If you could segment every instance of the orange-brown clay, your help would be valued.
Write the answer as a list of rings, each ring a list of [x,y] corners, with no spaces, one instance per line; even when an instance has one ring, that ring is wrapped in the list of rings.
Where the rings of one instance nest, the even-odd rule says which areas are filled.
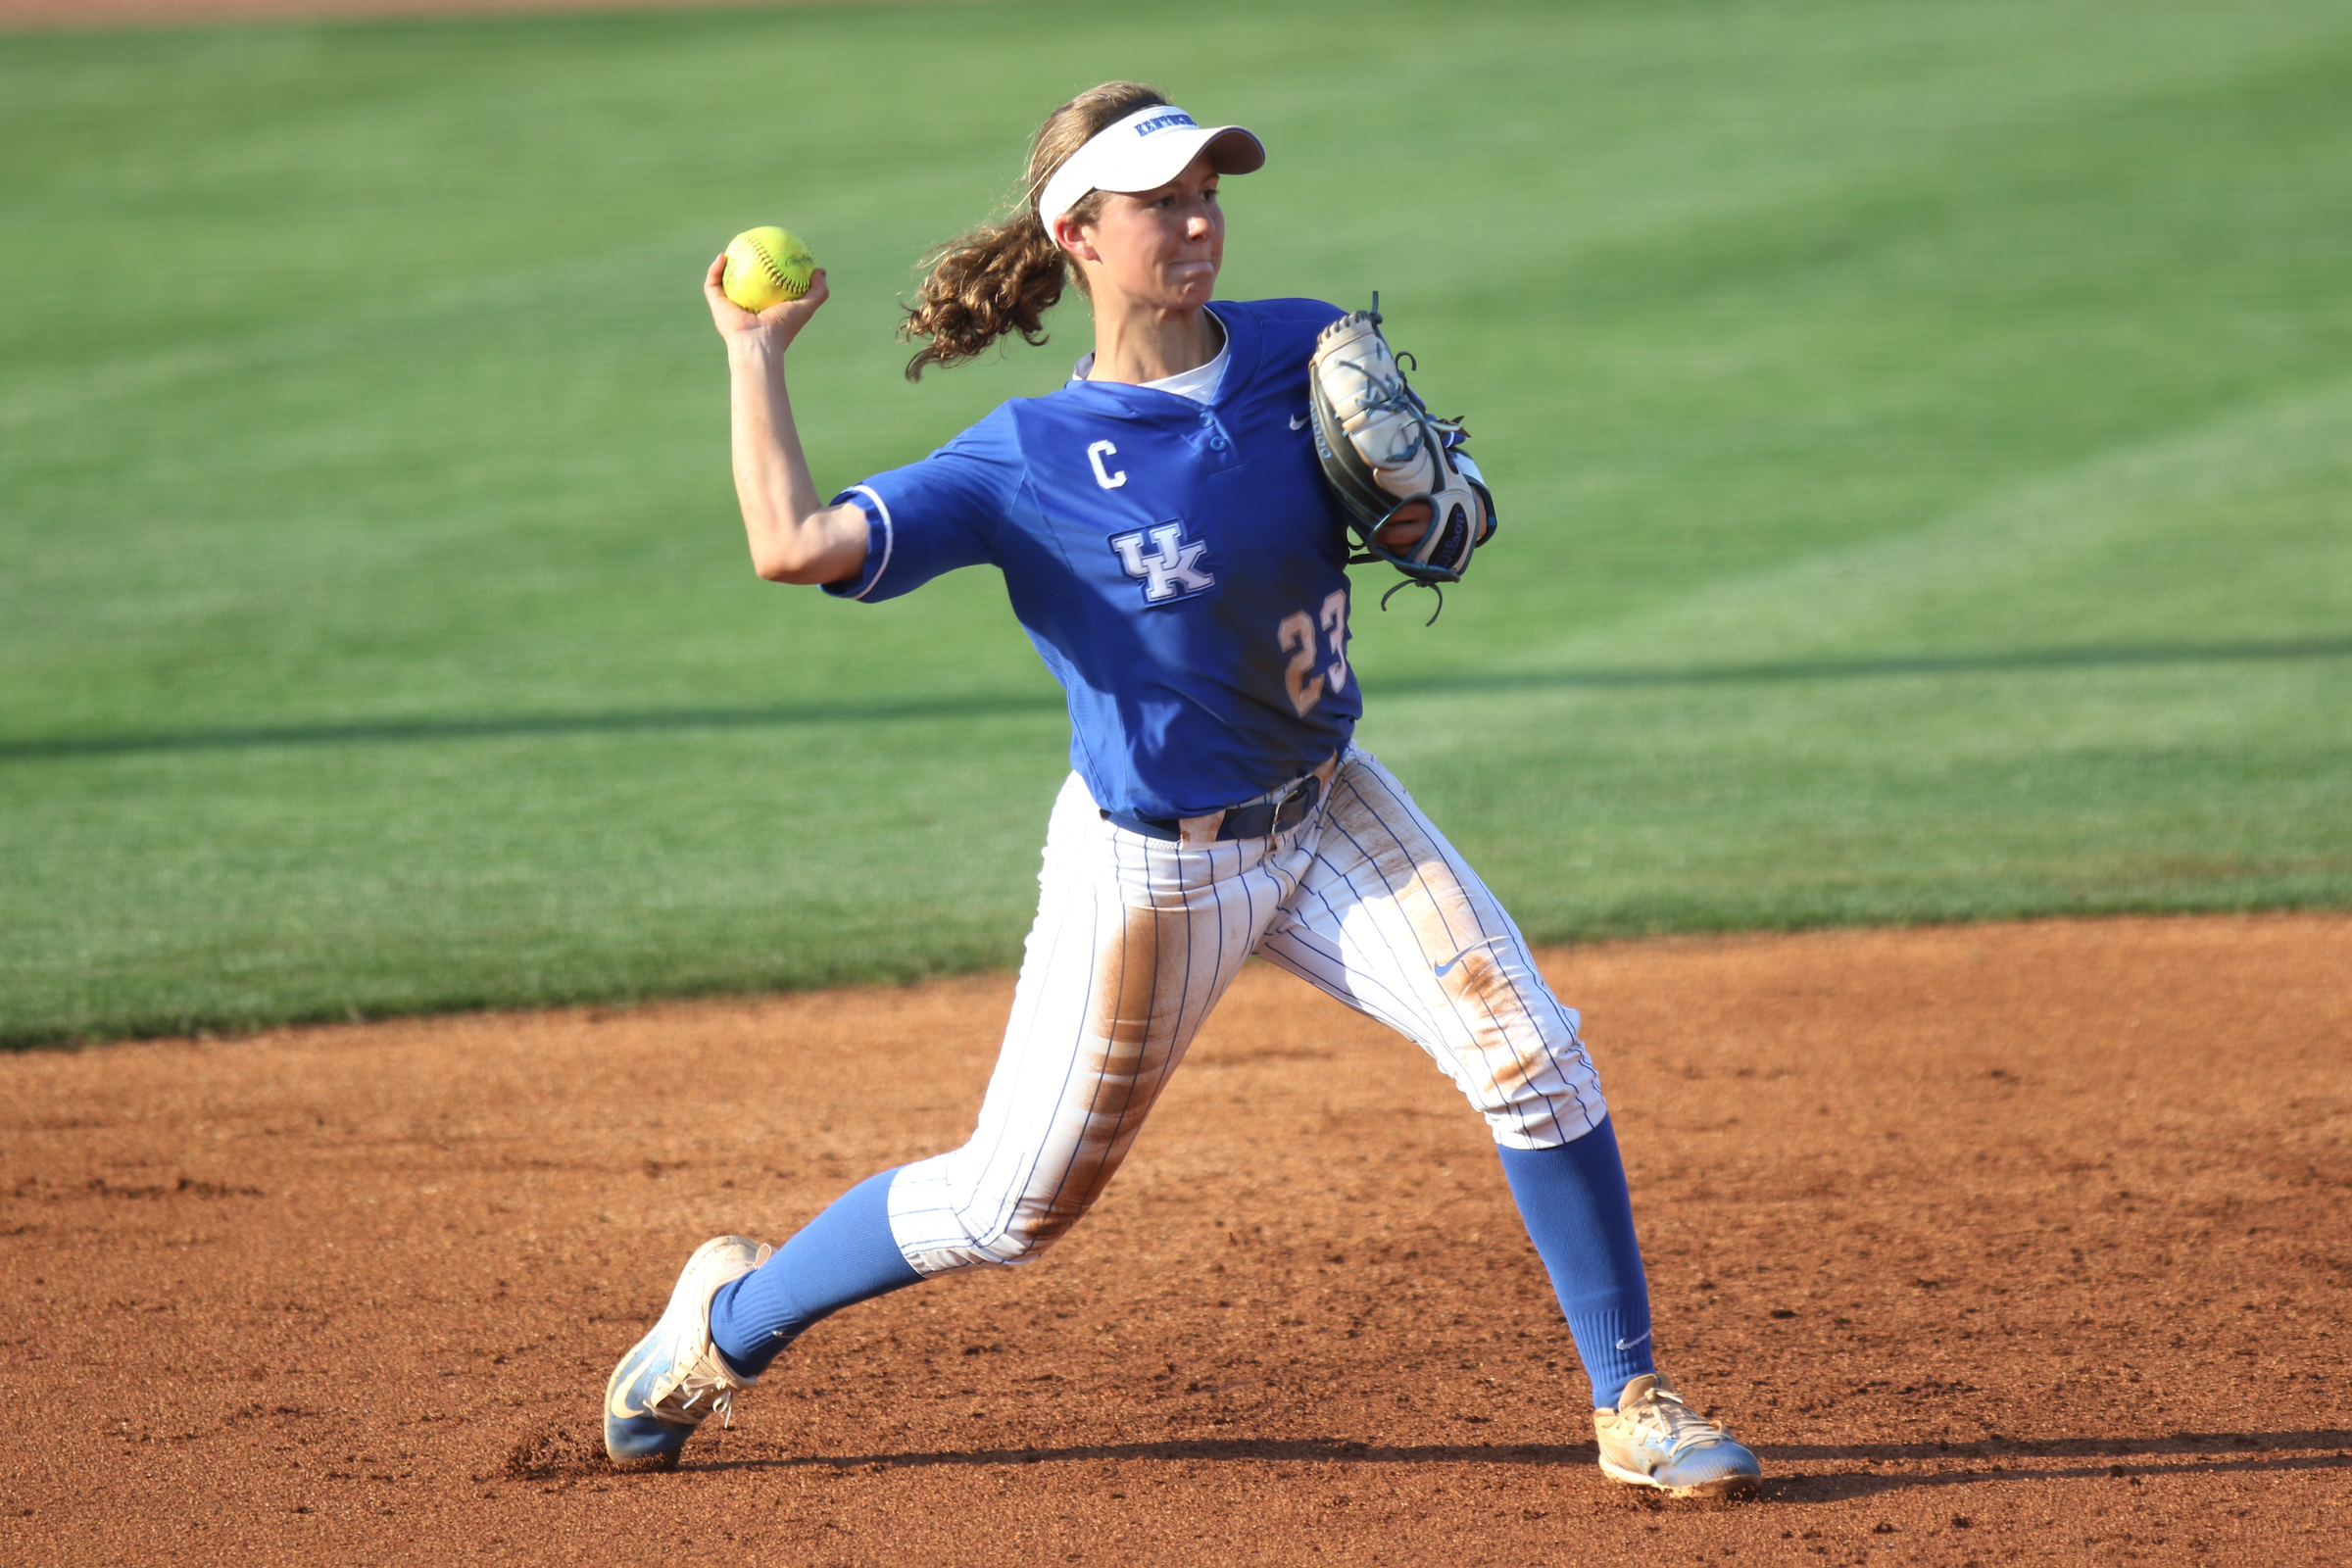
[[[960,1142],[974,1116],[1011,987],[1000,978],[745,1002],[429,1020],[0,1058],[0,1561],[51,1563],[727,1562],[880,1564],[2330,1562],[2352,1551],[2352,917],[2313,915],[2034,924],[1613,945],[1546,953],[1546,972],[1585,1016],[1629,1158],[1665,1366],[1765,1456],[1765,1495],[1751,1506],[1663,1505],[1599,1478],[1573,1354],[1478,1118],[1419,1051],[1260,964],[1240,977],[1090,1218],[1034,1266],[961,1275],[854,1308],[811,1332],[671,1474],[619,1474],[601,1459],[597,1401],[608,1368],[658,1311],[689,1248],[722,1230],[777,1240],[865,1173]]]

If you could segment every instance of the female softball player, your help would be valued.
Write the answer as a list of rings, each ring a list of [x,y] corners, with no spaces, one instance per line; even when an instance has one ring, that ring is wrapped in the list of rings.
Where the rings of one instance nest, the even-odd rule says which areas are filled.
[[[730,358],[734,478],[759,574],[867,603],[899,596],[951,569],[987,563],[1003,571],[1013,611],[1068,695],[1072,771],[1052,813],[1033,925],[1001,1055],[968,1143],[859,1183],[774,1251],[733,1235],[708,1241],[690,1256],[663,1315],[610,1378],[606,1442],[614,1458],[670,1458],[810,1324],[845,1306],[958,1269],[1029,1261],[1080,1220],[1113,1175],[1199,1027],[1253,952],[1415,1040],[1489,1121],[1511,1192],[1553,1283],[1592,1387],[1602,1467],[1615,1479],[1679,1494],[1742,1495],[1757,1489],[1756,1457],[1685,1404],[1651,1360],[1649,1304],[1620,1156],[1576,1014],[1553,999],[1508,915],[1388,770],[1350,741],[1361,704],[1348,660],[1348,545],[1318,454],[1308,363],[1339,310],[1313,301],[1212,302],[1225,235],[1218,181],[1263,166],[1260,140],[1240,126],[1201,127],[1151,87],[1119,81],[1091,90],[1053,113],[1032,141],[1025,204],[1007,222],[976,229],[936,260],[906,332],[926,341],[907,373],[972,359],[1008,331],[1034,342],[1071,273],[1094,307],[1095,346],[1059,391],[1007,403],[930,456],[823,500],[813,488],[786,394],[785,353],[827,296],[821,272],[805,299],[750,315],[725,299],[714,262],[706,293]],[[1431,514],[1426,502],[1397,507],[1377,536],[1383,549],[1413,551]]]

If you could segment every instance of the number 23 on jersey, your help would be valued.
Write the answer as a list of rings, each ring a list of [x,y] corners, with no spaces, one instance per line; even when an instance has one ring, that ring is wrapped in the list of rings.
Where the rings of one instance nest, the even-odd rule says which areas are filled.
[[[1282,618],[1278,627],[1278,644],[1282,652],[1291,655],[1285,673],[1287,692],[1297,713],[1303,717],[1318,706],[1327,692],[1336,693],[1344,689],[1349,674],[1346,657],[1348,595],[1344,589],[1328,594],[1317,612],[1301,609]],[[1317,667],[1324,647],[1329,649],[1329,662]]]

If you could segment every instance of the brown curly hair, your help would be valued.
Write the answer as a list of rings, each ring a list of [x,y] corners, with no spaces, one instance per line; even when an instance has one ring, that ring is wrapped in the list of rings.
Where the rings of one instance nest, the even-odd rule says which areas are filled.
[[[1046,342],[1042,314],[1058,302],[1072,275],[1067,256],[1048,232],[1037,210],[1044,187],[1057,169],[1095,134],[1140,109],[1169,102],[1157,88],[1136,81],[1110,81],[1085,91],[1053,112],[1033,136],[1022,192],[1008,219],[981,224],[927,257],[919,303],[908,308],[898,334],[902,340],[929,339],[905,368],[908,380],[918,380],[927,366],[949,367],[979,357],[1000,337],[1015,331],[1032,346]],[[1101,210],[1101,193],[1089,193],[1069,214],[1081,223],[1095,220]],[[1082,271],[1075,277],[1082,294],[1088,286]]]

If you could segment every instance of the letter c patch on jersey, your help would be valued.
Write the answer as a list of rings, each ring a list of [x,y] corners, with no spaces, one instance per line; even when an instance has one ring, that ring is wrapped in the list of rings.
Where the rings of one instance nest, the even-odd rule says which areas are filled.
[[[1109,543],[1127,574],[1143,582],[1143,600],[1149,605],[1165,603],[1205,592],[1216,587],[1215,574],[1200,565],[1208,546],[1203,542],[1186,541],[1181,520],[1171,520],[1144,529],[1111,537]],[[1144,553],[1148,541],[1153,553]]]
[[[1104,458],[1116,455],[1117,449],[1111,441],[1100,440],[1089,445],[1086,451],[1097,481],[1101,487],[1107,490],[1123,486],[1127,480],[1127,473],[1123,468],[1115,472],[1107,471]]]

